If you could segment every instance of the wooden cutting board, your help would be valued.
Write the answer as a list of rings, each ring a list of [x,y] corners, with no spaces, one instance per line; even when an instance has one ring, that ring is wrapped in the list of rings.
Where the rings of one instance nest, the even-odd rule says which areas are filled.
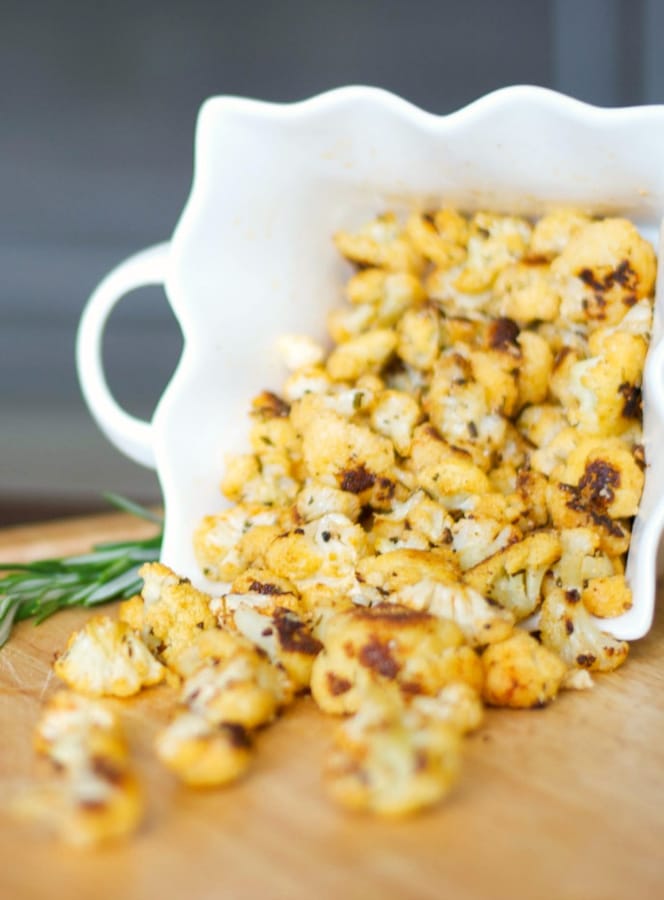
[[[133,841],[94,852],[65,849],[0,813],[0,899],[42,898],[193,898],[342,899],[403,898],[602,900],[664,897],[664,616],[660,613],[654,632],[635,646],[622,671],[600,678],[592,692],[564,694],[548,709],[522,712],[493,711],[482,730],[467,741],[463,777],[449,800],[432,812],[404,821],[382,821],[341,812],[327,799],[320,781],[321,763],[333,724],[306,698],[259,738],[256,766],[244,781],[222,791],[196,792],[179,787],[152,757],[151,740],[157,726],[167,718],[173,695],[161,687],[121,704],[138,767],[145,781],[149,808],[143,828]],[[31,749],[31,735],[42,701],[58,688],[49,668],[53,654],[90,613],[77,610],[59,615],[37,628],[24,622],[0,654],[0,798],[3,802],[19,783],[41,772]],[[149,534],[151,527],[120,514],[0,531],[0,558],[17,560],[82,551],[96,541]]]

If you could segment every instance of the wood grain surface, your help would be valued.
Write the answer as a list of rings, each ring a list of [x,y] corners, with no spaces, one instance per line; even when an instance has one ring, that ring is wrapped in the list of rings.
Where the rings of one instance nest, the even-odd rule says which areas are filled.
[[[150,745],[157,726],[167,718],[173,697],[167,688],[154,689],[133,700],[120,702],[136,763],[146,785],[148,810],[143,827],[132,841],[93,852],[65,848],[0,813],[0,899],[43,898],[191,898],[342,899],[403,898],[594,900],[664,898],[664,617],[660,611],[652,634],[634,646],[628,664],[616,674],[598,678],[593,692],[565,693],[548,709],[522,712],[493,711],[482,730],[467,741],[463,776],[448,801],[432,812],[404,821],[382,821],[341,812],[327,799],[319,776],[332,725],[305,698],[259,738],[257,760],[246,780],[222,791],[198,792],[179,787],[154,759]],[[42,702],[58,687],[49,670],[52,656],[90,613],[76,610],[58,615],[37,628],[24,622],[0,654],[0,800],[3,806],[14,790],[41,772],[31,748],[31,734]],[[0,559],[26,559],[81,551],[96,541],[149,534],[151,526],[120,515],[114,515],[0,531]]]

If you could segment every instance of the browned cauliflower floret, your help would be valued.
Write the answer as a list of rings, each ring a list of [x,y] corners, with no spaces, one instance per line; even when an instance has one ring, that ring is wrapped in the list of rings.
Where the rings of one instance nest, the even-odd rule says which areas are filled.
[[[398,342],[396,348],[397,355],[405,363],[415,369],[426,372],[432,368],[438,356],[440,348],[440,315],[432,305],[427,305],[406,312],[397,325]]]
[[[327,360],[327,370],[334,381],[352,381],[367,373],[379,372],[387,362],[397,346],[397,335],[393,329],[373,329],[368,332],[352,338],[340,344],[332,351]]]
[[[303,618],[293,611],[278,606],[270,616],[246,606],[240,605],[235,612],[234,617],[236,626],[241,633],[268,656],[274,665],[280,666],[287,674],[296,692],[300,692],[309,688],[313,661],[322,648],[320,641],[314,637],[308,625]]]
[[[152,655],[145,643],[125,622],[112,619],[106,616],[93,616],[80,631],[73,633],[69,639],[67,648],[54,663],[54,673],[70,687],[89,695],[126,697],[137,693],[144,687],[156,684],[164,679],[165,669]]]
[[[590,217],[582,211],[571,208],[562,208],[553,210],[539,219],[534,225],[530,246],[530,253],[536,257],[544,257],[550,259],[560,254],[566,247],[571,237],[583,227],[591,222]]]
[[[210,608],[211,597],[192,586],[188,580],[179,578],[167,567],[159,563],[145,563],[138,572],[144,580],[142,592],[145,606],[145,642],[166,665],[170,666],[181,651],[194,641],[200,631],[216,626],[216,620]]]
[[[481,656],[484,671],[483,698],[488,705],[518,708],[540,707],[552,700],[557,694],[567,670],[567,666],[561,659],[526,632],[516,630],[512,636],[501,642],[490,645]]]
[[[591,328],[600,325],[612,325],[622,320],[631,307],[640,299],[652,296],[655,281],[656,261],[652,246],[640,235],[634,225],[625,219],[607,218],[584,226],[573,235],[560,255],[552,262],[551,269],[559,284],[562,296],[561,318],[569,322],[587,323]]]
[[[213,724],[203,717],[190,712],[181,712],[156,736],[155,749],[160,761],[186,784],[193,787],[218,787],[235,781],[247,771],[252,759],[252,744],[248,733],[242,725],[226,723]]]
[[[381,696],[367,701],[359,712],[340,726],[335,736],[334,747],[328,758],[325,770],[326,785],[333,799],[347,808],[392,816],[405,815],[435,804],[447,794],[457,778],[460,762],[459,734],[454,728],[434,716],[418,715],[416,723],[407,723],[401,704]]]
[[[264,528],[270,529],[267,533],[273,539],[279,532],[278,526],[279,514],[277,510],[257,504],[238,504],[217,514],[204,517],[194,535],[194,549],[197,561],[206,577],[220,581],[231,581],[258,558],[250,552],[251,545],[245,547],[246,552],[242,553],[244,537],[258,529],[260,533],[265,533]]]
[[[489,599],[512,612],[519,621],[535,611],[540,602],[542,582],[547,571],[560,557],[562,550],[560,542],[556,534],[550,531],[537,531],[506,547],[464,573],[465,582]]]
[[[452,527],[452,547],[462,570],[466,570],[471,568],[522,537],[521,533],[514,525],[490,518],[482,518],[472,515],[459,518]]]
[[[532,228],[529,223],[524,219],[485,212],[478,212],[471,221],[470,234],[467,244],[467,258],[455,282],[455,287],[460,291],[474,293],[489,289],[499,272],[507,266],[523,257],[527,251]]]
[[[303,486],[297,498],[296,503],[297,514],[302,521],[306,522],[315,520],[329,513],[340,513],[353,522],[360,516],[361,504],[356,494],[323,484],[311,478]]]
[[[567,428],[569,424],[564,411],[559,405],[542,403],[528,406],[520,413],[517,423],[519,431],[535,446],[539,448],[549,446],[560,432]],[[561,460],[565,458],[566,454],[560,456]]]
[[[359,708],[367,692],[377,684],[394,682],[406,693],[435,694],[451,681],[464,681],[478,689],[481,683],[481,666],[478,658],[471,648],[464,646],[462,631],[452,622],[396,604],[383,603],[369,608],[356,607],[336,615],[326,625],[323,637],[324,650],[315,659],[310,687],[315,700],[323,711],[334,714],[353,712]]]
[[[440,269],[446,269],[464,262],[466,254],[463,244],[458,242],[460,231],[458,227],[454,228],[450,220],[439,219],[443,228],[443,234],[439,232],[436,219],[429,216],[414,214],[408,218],[406,225],[406,232],[416,250],[426,259],[433,263]],[[453,236],[448,237],[446,231]]]
[[[523,326],[536,321],[554,321],[558,314],[560,297],[554,285],[547,266],[541,262],[533,263],[527,261],[509,265],[500,272],[493,287],[495,298],[494,307],[497,315],[508,317]]]
[[[424,550],[407,548],[392,551],[373,556],[366,556],[357,563],[357,572],[360,579],[384,592],[390,593],[408,584],[415,584],[423,578],[430,578],[434,580],[443,580],[446,584],[457,575],[457,569],[452,555],[443,548]]]
[[[385,553],[395,549],[397,542],[402,547],[425,549],[448,544],[451,539],[451,529],[453,522],[445,507],[428,497],[425,492],[416,490],[402,503],[396,502],[389,511],[375,515],[370,535],[374,551],[378,553]]]
[[[369,265],[397,271],[419,271],[422,264],[422,258],[405,234],[396,216],[392,213],[387,213],[364,225],[364,226],[354,233],[339,231],[333,237],[339,252],[348,259],[364,266]]]
[[[547,397],[553,369],[554,359],[553,354],[547,342],[539,335],[532,331],[522,331],[517,338],[521,353],[517,376],[518,392],[518,407],[522,408],[528,404],[536,404],[543,403]]]
[[[408,272],[392,272],[377,268],[368,268],[357,272],[346,284],[346,295],[351,305],[369,305],[372,309],[374,321],[382,327],[394,324],[406,310],[421,303],[427,298],[419,278]]]
[[[230,624],[235,610],[241,605],[254,609],[258,612],[271,615],[277,607],[298,611],[304,607],[295,585],[289,580],[266,568],[250,567],[233,581],[230,592],[214,603],[219,620]]]
[[[511,631],[514,624],[514,617],[511,612],[491,604],[478,592],[450,578],[446,581],[424,577],[420,581],[400,587],[393,595],[394,601],[415,610],[422,610],[457,624],[469,644],[475,647],[504,640]]]
[[[385,437],[391,440],[397,452],[402,456],[407,456],[410,450],[414,428],[422,418],[422,412],[416,400],[404,392],[399,391],[385,390],[378,396],[372,411],[370,421],[374,430]]]
[[[632,593],[623,573],[593,578],[582,591],[581,598],[584,605],[591,614],[603,618],[619,616],[631,608],[632,604]]]
[[[556,588],[547,594],[542,607],[539,626],[543,643],[561,657],[568,665],[598,671],[608,671],[618,668],[626,659],[629,647],[627,643],[601,631],[584,605],[578,591]]]
[[[127,749],[118,718],[107,706],[64,690],[55,695],[48,703],[37,726],[35,739],[36,749],[52,761],[59,776],[57,780],[30,788],[17,797],[13,810],[19,816],[45,825],[66,843],[83,847],[95,846],[108,841],[126,837],[136,830],[143,817],[143,798],[137,781],[130,768]]]

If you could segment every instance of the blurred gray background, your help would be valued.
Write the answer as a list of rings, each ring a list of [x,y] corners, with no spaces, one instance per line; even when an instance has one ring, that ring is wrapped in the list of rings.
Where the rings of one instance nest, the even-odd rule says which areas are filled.
[[[280,3],[215,0],[117,0],[113,3],[67,2],[0,2],[0,525],[102,508],[101,491],[112,490],[142,501],[159,500],[155,475],[123,458],[98,431],[81,399],[74,369],[74,334],[84,302],[101,277],[128,254],[169,237],[190,190],[194,121],[201,102],[212,94],[229,93],[289,102],[341,84],[364,83],[386,87],[433,112],[448,112],[492,89],[512,83],[542,84],[604,106],[664,102],[664,3],[657,0],[414,0],[408,3],[391,0],[284,0]],[[159,290],[147,288],[124,301],[112,316],[105,347],[109,380],[118,399],[133,412],[148,418],[177,360],[180,348],[179,331]]]

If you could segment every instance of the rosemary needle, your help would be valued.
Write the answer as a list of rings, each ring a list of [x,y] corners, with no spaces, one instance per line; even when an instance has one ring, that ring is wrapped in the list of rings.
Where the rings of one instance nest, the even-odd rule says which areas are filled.
[[[123,497],[111,493],[103,495],[110,504],[121,510],[159,525],[159,532],[151,538],[97,544],[87,553],[67,557],[39,560],[27,563],[0,563],[0,587],[0,648],[6,643],[16,622],[33,617],[37,625],[59,610],[74,606],[90,607],[117,599],[127,599],[140,589],[142,581],[138,574],[141,564],[159,559],[163,534],[161,518],[151,511]]]

